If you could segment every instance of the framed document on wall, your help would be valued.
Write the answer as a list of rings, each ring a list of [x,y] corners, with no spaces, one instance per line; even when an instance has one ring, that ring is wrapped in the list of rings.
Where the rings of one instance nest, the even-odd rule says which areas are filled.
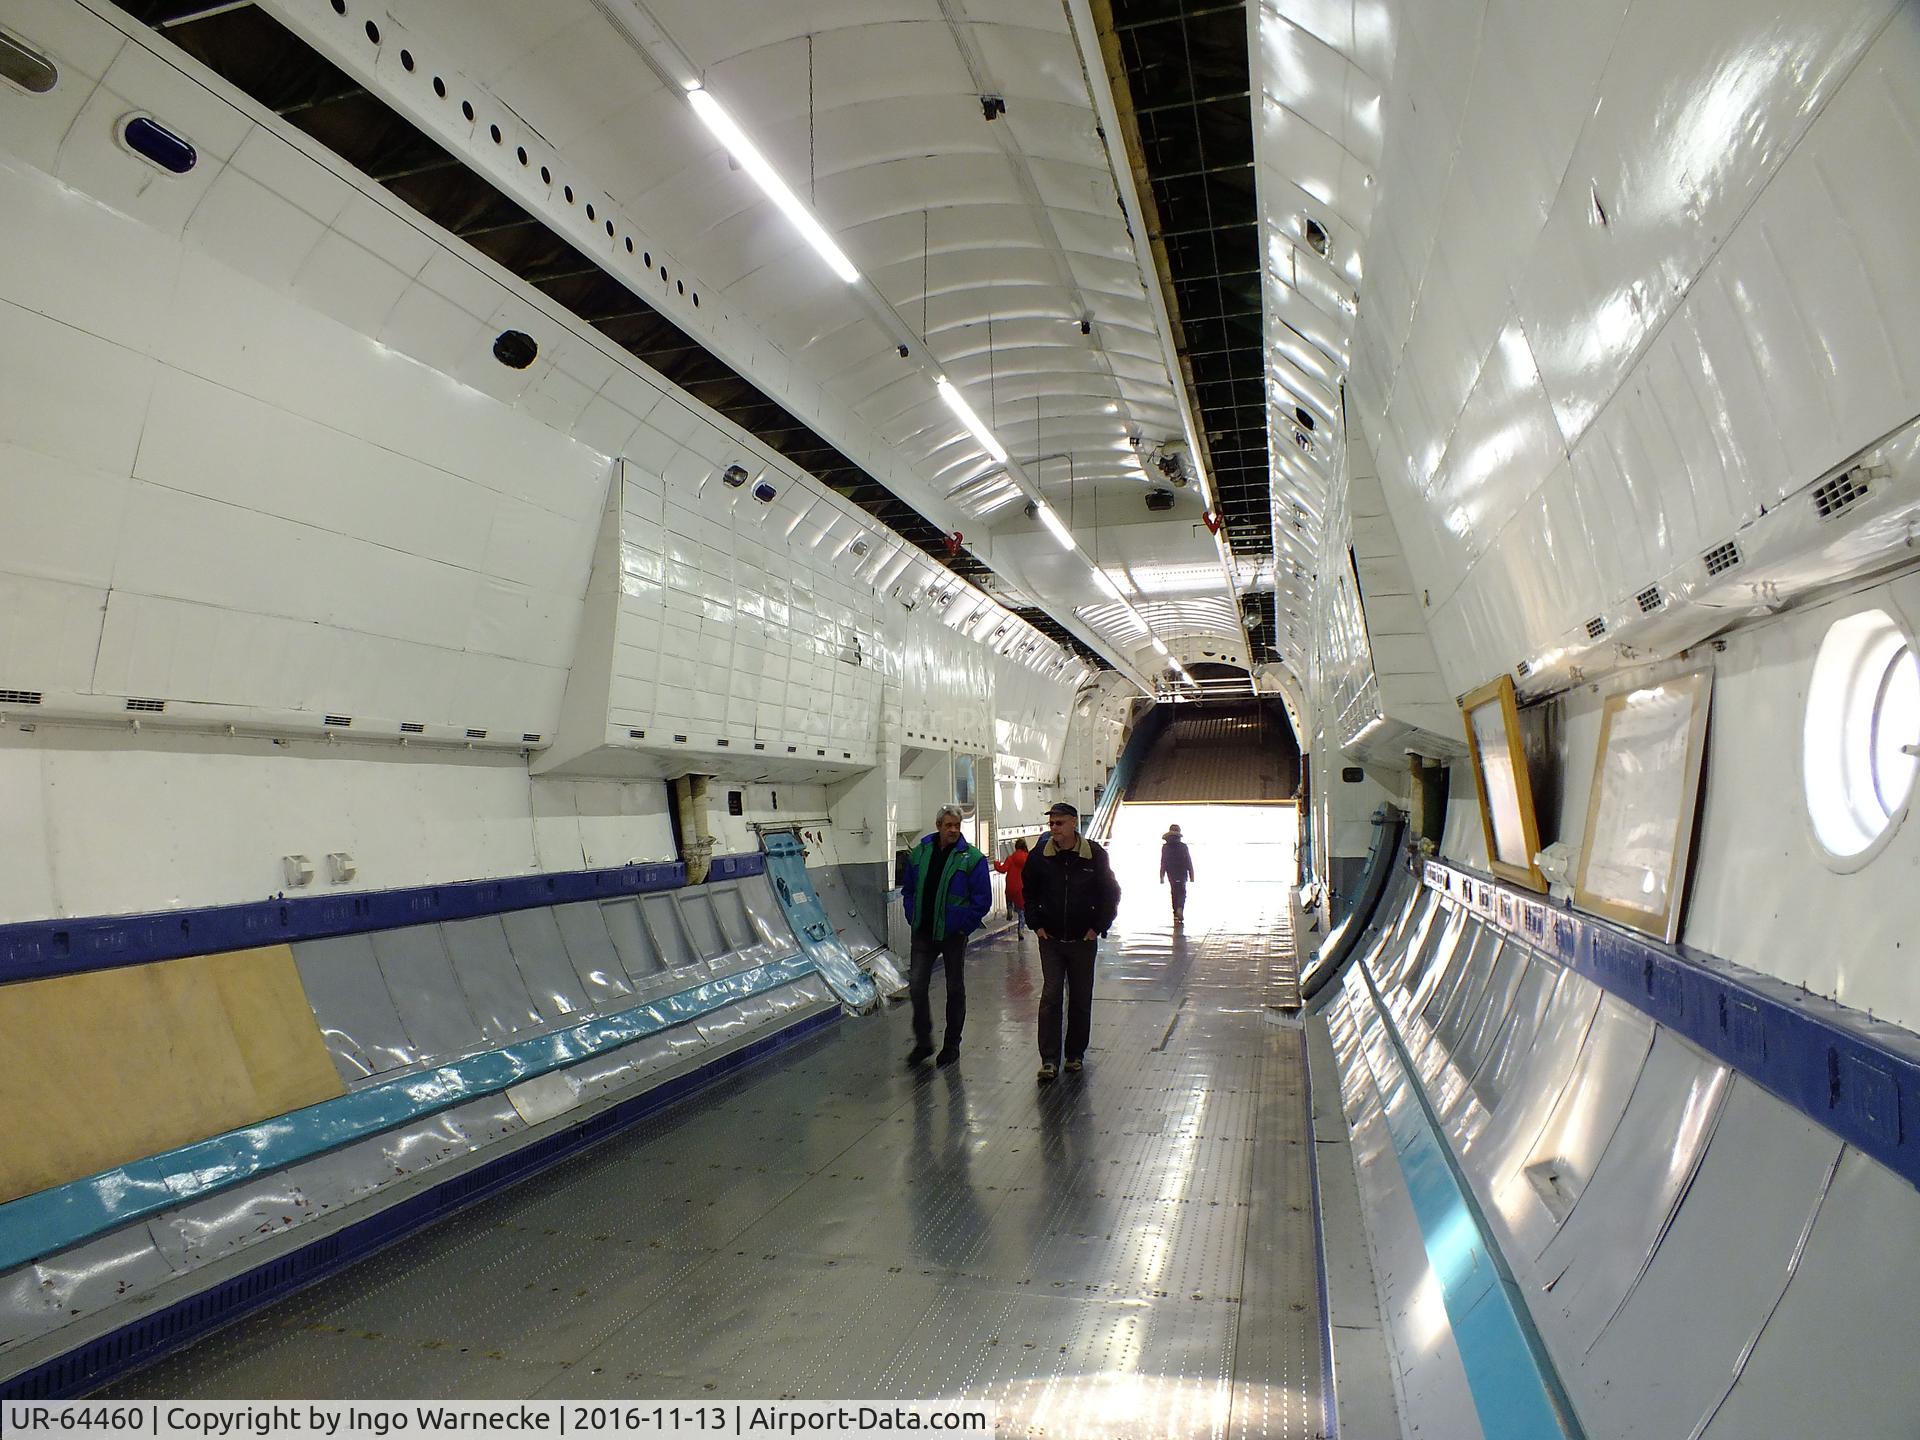
[[[1610,697],[1603,711],[1575,899],[1576,906],[1672,942],[1677,937],[1699,790],[1711,690],[1711,674],[1700,671]]]
[[[1506,675],[1469,693],[1460,701],[1491,870],[1498,876],[1540,892],[1547,890],[1546,882],[1533,860],[1541,845],[1512,679]]]

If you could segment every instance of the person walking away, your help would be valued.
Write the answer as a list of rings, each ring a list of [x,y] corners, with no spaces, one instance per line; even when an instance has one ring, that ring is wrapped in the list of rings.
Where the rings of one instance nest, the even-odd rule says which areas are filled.
[[[1039,1080],[1046,1083],[1057,1076],[1062,1055],[1068,1073],[1081,1071],[1090,1037],[1091,1001],[1098,939],[1111,930],[1121,895],[1104,847],[1078,834],[1078,810],[1062,801],[1049,809],[1049,840],[1028,861],[1023,875],[1027,925],[1037,933],[1044,983],[1038,1014]],[[1062,1036],[1062,994],[1066,1001],[1065,1029]]]
[[[1195,874],[1190,853],[1182,837],[1180,825],[1171,824],[1164,836],[1159,868],[1160,878],[1170,883],[1173,920],[1178,923],[1183,920],[1187,886]]]
[[[993,870],[1006,876],[1006,896],[1009,913],[1015,919],[1017,936],[1025,932],[1023,872],[1030,855],[1027,841],[1022,838],[1016,840],[1014,850],[1002,861],[994,862]]]
[[[967,936],[981,924],[993,903],[987,856],[961,837],[962,817],[956,809],[944,806],[937,814],[934,831],[924,837],[910,850],[901,899],[911,935],[909,979],[914,1043],[905,1061],[910,1068],[933,1056],[930,987],[934,961],[942,963],[946,979],[946,1028],[936,1063],[943,1066],[958,1060],[966,1010],[964,955]]]

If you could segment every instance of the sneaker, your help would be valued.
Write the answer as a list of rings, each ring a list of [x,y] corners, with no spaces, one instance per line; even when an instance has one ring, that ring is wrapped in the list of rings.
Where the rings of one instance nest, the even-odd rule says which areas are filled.
[[[1048,1061],[1040,1065],[1037,1072],[1037,1079],[1042,1082],[1051,1082],[1057,1077],[1058,1069],[1054,1062]]]
[[[1070,1074],[1080,1073],[1084,1067],[1084,1061],[1079,1058],[1070,1058],[1065,1061],[1065,1071]]]
[[[957,1062],[960,1056],[959,1047],[952,1045],[946,1045],[937,1053],[936,1064],[943,1067]]]
[[[923,1042],[915,1044],[906,1057],[905,1064],[909,1067],[915,1067],[934,1055],[933,1045]]]

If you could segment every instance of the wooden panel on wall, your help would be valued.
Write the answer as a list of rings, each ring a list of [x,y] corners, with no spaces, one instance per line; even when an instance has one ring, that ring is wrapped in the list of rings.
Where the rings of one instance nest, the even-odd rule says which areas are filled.
[[[343,1091],[298,978],[290,948],[282,945],[0,986],[0,1100],[8,1119],[9,1143],[0,1154],[0,1203],[338,1095]]]

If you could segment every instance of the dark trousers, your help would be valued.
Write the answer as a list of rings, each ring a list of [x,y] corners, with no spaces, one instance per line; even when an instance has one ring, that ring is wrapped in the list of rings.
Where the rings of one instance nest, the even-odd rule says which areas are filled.
[[[1178,915],[1183,913],[1186,900],[1187,881],[1183,879],[1170,880],[1172,906],[1173,914]]]
[[[911,938],[909,979],[914,1039],[921,1044],[931,1044],[932,1025],[930,987],[934,962],[940,960],[946,975],[946,1022],[944,1046],[958,1049],[965,1021],[966,999],[963,957],[967,935],[951,935],[939,941],[916,929]]]
[[[1043,990],[1038,1011],[1039,1052],[1043,1062],[1057,1062],[1062,1056],[1061,1020],[1063,987],[1066,992],[1065,1059],[1083,1059],[1089,1043],[1091,1006],[1097,939],[1070,941],[1043,939],[1038,942],[1043,974]]]

